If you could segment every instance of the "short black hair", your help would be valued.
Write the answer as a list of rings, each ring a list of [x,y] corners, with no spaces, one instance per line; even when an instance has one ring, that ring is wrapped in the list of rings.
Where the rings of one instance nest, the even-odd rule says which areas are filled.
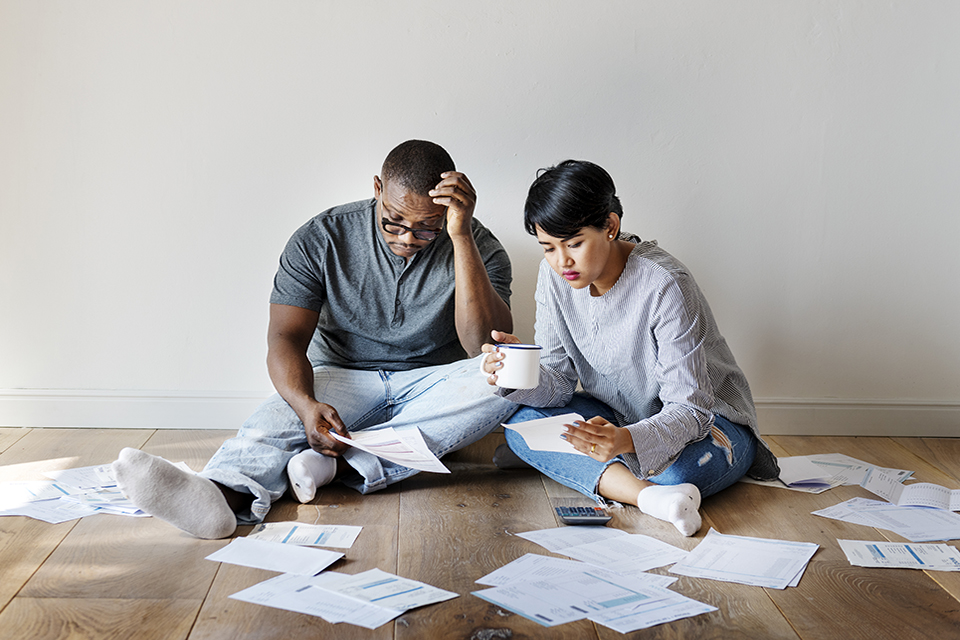
[[[592,162],[577,160],[565,160],[557,165],[539,171],[538,176],[529,189],[524,211],[524,227],[529,234],[536,235],[537,226],[550,236],[563,239],[574,236],[585,227],[606,229],[609,215],[612,211],[622,218],[623,213],[613,180],[607,171]]]
[[[444,172],[455,170],[455,165],[450,155],[440,146],[432,142],[420,140],[408,140],[395,147],[387,156],[382,166],[381,177],[383,182],[389,180],[419,195],[426,196],[441,180],[440,175]]]

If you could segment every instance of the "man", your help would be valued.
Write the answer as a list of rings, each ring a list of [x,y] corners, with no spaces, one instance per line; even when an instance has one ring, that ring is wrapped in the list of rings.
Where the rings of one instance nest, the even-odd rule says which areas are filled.
[[[338,441],[330,434],[387,427],[419,427],[430,450],[439,457],[479,439],[511,415],[515,405],[493,394],[473,360],[493,328],[512,327],[509,303],[511,272],[509,260],[499,241],[473,217],[477,193],[441,146],[413,139],[391,150],[374,182],[374,198],[329,209],[307,222],[290,239],[281,257],[271,297],[267,361],[269,374],[278,394],[267,400],[197,475],[186,473],[161,459],[134,449],[124,449],[113,466],[120,488],[140,508],[200,538],[219,538],[231,535],[238,524],[259,523],[288,486],[288,472],[299,500],[312,501],[316,488],[336,477],[365,494],[413,475],[416,470],[391,463]]]

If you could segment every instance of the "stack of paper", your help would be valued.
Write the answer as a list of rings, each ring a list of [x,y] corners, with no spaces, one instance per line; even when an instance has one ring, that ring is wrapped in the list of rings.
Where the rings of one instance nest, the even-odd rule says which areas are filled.
[[[857,485],[861,483],[866,473],[871,470],[879,470],[901,482],[912,475],[912,471],[876,467],[863,461],[841,454],[817,454],[778,458],[781,474],[778,480],[760,481],[745,477],[740,482],[770,486],[818,494],[837,486],[846,485]]]
[[[599,526],[578,526],[553,528],[517,534],[548,549],[578,559],[571,560],[528,554],[476,581],[494,588],[473,592],[479,597],[545,626],[552,626],[578,620],[587,619],[624,633],[716,610],[712,606],[689,599],[666,588],[677,580],[673,577],[645,573],[645,569],[663,566],[686,556],[687,552],[648,536],[628,534],[622,530]]]
[[[587,619],[624,633],[716,610],[716,608],[685,597],[666,588],[675,578],[651,574],[627,575],[586,563],[529,554],[478,580],[478,584],[489,585],[493,588],[473,592],[474,595],[547,627]]]
[[[676,574],[778,589],[797,586],[806,567],[819,545],[808,543],[727,535],[721,534],[711,529],[700,544],[687,557],[669,570]]]

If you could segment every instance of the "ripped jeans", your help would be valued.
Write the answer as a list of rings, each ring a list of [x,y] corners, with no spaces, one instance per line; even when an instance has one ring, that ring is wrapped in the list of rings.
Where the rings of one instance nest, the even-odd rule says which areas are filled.
[[[702,498],[716,493],[738,481],[753,463],[757,442],[749,429],[731,422],[719,415],[715,415],[714,432],[702,440],[688,444],[673,463],[660,474],[646,478],[650,482],[661,485],[672,485],[690,483],[698,487]],[[508,428],[505,432],[507,443],[518,457],[556,481],[598,501],[603,501],[597,494],[599,478],[609,465],[620,461],[619,457],[604,463],[582,455],[531,450],[517,432]],[[617,421],[612,408],[584,393],[576,393],[566,407],[546,408],[523,406],[507,421],[505,425],[574,412],[586,417],[601,416],[616,425]]]

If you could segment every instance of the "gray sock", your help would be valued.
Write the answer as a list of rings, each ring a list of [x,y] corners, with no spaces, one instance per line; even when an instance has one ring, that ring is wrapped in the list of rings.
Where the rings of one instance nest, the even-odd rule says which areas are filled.
[[[221,492],[212,481],[180,469],[163,459],[132,448],[124,448],[112,466],[119,488],[135,505],[148,514],[157,517],[198,538],[213,539],[228,537],[235,531],[237,524],[236,517]]]

